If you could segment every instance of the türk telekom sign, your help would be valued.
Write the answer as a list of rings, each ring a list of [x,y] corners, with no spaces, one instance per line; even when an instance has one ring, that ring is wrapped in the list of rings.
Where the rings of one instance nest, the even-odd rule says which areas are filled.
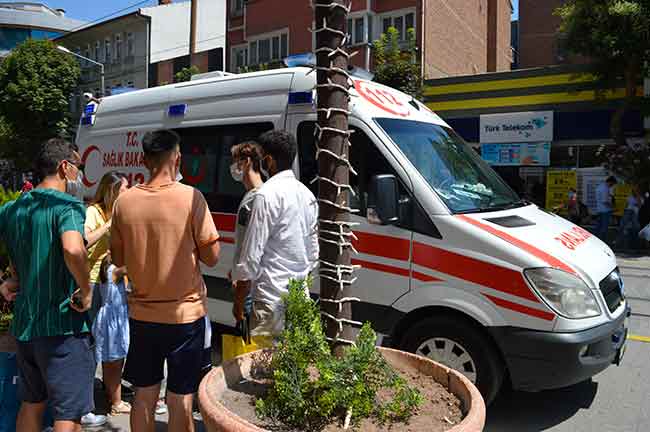
[[[536,142],[548,142],[553,141],[553,111],[540,111],[538,112],[528,112],[480,115],[480,143],[513,143]]]

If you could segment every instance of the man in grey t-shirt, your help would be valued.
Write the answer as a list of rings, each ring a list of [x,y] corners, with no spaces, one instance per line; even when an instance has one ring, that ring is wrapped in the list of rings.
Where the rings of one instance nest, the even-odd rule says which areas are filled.
[[[263,184],[260,166],[263,155],[263,151],[260,145],[254,141],[247,141],[232,147],[231,151],[233,162],[230,168],[232,177],[235,181],[242,182],[247,191],[242,200],[238,209],[236,226],[235,231],[235,248],[233,260],[233,270],[239,261],[241,253],[241,248],[248,226],[248,222],[252,207],[253,201],[258,190]],[[245,301],[247,294],[250,290],[250,282],[246,281],[236,281],[232,281],[235,294],[235,299],[233,309],[233,315],[238,322],[244,319],[244,311]]]

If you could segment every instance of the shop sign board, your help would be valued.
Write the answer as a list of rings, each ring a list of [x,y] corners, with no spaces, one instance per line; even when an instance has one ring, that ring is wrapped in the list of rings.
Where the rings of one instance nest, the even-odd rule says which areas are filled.
[[[550,210],[557,208],[562,208],[560,213],[566,216],[567,212],[565,205],[568,200],[569,189],[573,189],[577,191],[577,174],[575,170],[548,170],[546,174],[547,178],[546,202],[545,207]]]
[[[509,113],[482,115],[480,117],[480,143],[513,143],[536,142],[549,142],[553,141],[553,111],[541,111],[537,112],[531,112]]]
[[[491,143],[481,143],[481,155],[483,159],[493,166],[548,166],[550,163],[550,156],[551,142],[535,142],[531,143],[511,143],[507,144]]]

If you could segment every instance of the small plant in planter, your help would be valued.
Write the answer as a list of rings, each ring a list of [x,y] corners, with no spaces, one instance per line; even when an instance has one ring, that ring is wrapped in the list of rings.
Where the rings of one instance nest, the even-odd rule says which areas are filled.
[[[406,421],[416,412],[423,400],[418,390],[407,385],[404,379],[397,374],[376,349],[376,335],[369,324],[365,324],[361,329],[355,345],[346,348],[340,357],[332,354],[322,327],[319,306],[305,294],[304,284],[312,284],[308,281],[291,281],[286,301],[286,327],[273,353],[270,368],[273,372],[272,385],[265,398],[256,400],[257,416],[304,430],[314,430],[339,419],[346,429],[351,422],[355,423],[364,418],[372,417],[380,423]],[[387,393],[389,397],[378,398],[379,392]]]

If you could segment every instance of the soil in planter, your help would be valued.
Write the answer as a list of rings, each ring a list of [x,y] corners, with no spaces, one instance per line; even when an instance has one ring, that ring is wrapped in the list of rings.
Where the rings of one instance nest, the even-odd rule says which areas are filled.
[[[412,417],[408,423],[395,423],[383,425],[378,424],[372,419],[366,419],[354,427],[350,426],[349,430],[368,432],[382,432],[386,431],[397,432],[405,431],[412,432],[426,431],[431,432],[443,432],[461,422],[464,417],[459,399],[431,377],[422,374],[415,369],[403,366],[398,367],[392,366],[405,379],[409,385],[418,389],[425,400],[416,414]],[[267,430],[281,432],[298,432],[298,430],[283,425],[273,424],[264,419],[259,419],[255,412],[255,403],[256,399],[264,396],[270,385],[268,380],[257,380],[253,379],[239,383],[226,389],[219,400],[225,407],[247,421]],[[319,430],[323,432],[336,432],[344,430],[342,424],[332,423]],[[383,401],[389,401],[391,396],[388,392],[379,392],[378,397]]]

